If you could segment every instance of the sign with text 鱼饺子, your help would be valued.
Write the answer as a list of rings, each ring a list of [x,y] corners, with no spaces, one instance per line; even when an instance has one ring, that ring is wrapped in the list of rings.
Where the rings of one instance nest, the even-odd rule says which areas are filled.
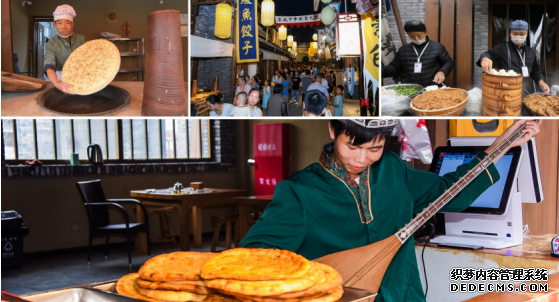
[[[237,0],[236,24],[237,26],[236,41],[237,63],[259,62],[259,51],[258,28],[257,4],[256,0]]]

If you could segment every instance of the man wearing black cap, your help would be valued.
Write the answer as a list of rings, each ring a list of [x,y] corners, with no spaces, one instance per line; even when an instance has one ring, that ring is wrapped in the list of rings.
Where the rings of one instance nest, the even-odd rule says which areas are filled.
[[[539,132],[539,122],[518,120],[483,153],[468,163],[458,167],[456,171],[442,176],[409,167],[394,152],[383,152],[385,141],[390,135],[397,121],[392,119],[347,119],[330,121],[328,128],[332,142],[325,145],[317,161],[276,186],[272,202],[266,208],[263,214],[241,242],[239,246],[253,248],[277,248],[293,251],[309,259],[314,259],[337,252],[360,247],[380,241],[393,235],[413,218],[413,214],[421,211],[499,145],[513,132],[526,122],[528,131],[514,145],[520,145]],[[375,302],[426,301],[421,284],[413,239],[405,242],[391,262],[383,278]],[[488,188],[499,179],[499,173],[492,163],[484,173],[478,176],[448,203],[442,210],[455,212],[465,210]]]
[[[482,53],[477,63],[486,73],[491,74],[492,69],[496,68],[508,70],[513,70],[526,78],[530,78],[537,83],[544,93],[549,93],[551,88],[545,83],[540,69],[538,56],[537,52],[525,43],[528,32],[528,22],[521,20],[512,21],[509,27],[510,35],[510,40],[499,44],[492,49]]]
[[[398,51],[393,61],[387,66],[382,66],[382,77],[393,77],[403,73],[406,77],[405,82],[419,84],[425,87],[434,83],[439,84],[443,83],[446,77],[453,69],[454,63],[443,45],[434,41],[430,41],[427,32],[426,26],[420,21],[414,20],[406,22],[404,28],[406,32],[411,40],[410,44],[403,45]]]

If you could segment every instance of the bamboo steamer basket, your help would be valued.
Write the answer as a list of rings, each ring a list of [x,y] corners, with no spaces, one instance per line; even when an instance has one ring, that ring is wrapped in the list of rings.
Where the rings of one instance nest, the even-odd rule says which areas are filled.
[[[450,90],[461,90],[466,94],[466,98],[460,103],[456,105],[446,108],[434,110],[427,110],[419,109],[413,106],[413,100],[410,104],[410,109],[415,115],[420,116],[459,116],[462,114],[469,99],[466,91],[462,89],[456,88],[448,88]],[[441,88],[441,90],[447,88]]]
[[[482,114],[485,116],[521,116],[522,100],[522,83],[523,79],[522,75],[516,76],[502,76],[492,75],[484,73],[482,76]]]

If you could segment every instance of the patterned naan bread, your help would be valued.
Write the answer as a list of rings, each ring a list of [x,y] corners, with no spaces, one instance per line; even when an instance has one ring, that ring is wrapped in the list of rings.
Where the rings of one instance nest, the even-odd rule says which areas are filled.
[[[69,90],[79,95],[88,95],[99,91],[106,87],[115,77],[120,67],[120,53],[117,47],[111,42],[107,40],[99,39],[87,42],[72,52],[64,65],[62,72],[62,81],[72,85]]]
[[[206,263],[203,268],[201,275],[203,279],[227,279],[247,281],[258,281],[277,280],[294,279],[301,278],[308,273],[312,265],[310,261],[297,254],[287,250],[248,248],[235,248],[237,249],[226,250]]]

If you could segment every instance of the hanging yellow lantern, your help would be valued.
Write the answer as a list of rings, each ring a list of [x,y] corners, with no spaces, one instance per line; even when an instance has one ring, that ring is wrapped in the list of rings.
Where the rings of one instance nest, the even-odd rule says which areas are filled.
[[[287,45],[288,47],[292,47],[293,45],[293,37],[294,36],[291,35],[287,36]]]
[[[271,0],[264,0],[261,5],[261,22],[263,26],[271,26],[275,24],[275,3]]]
[[[288,48],[288,51],[291,52],[292,52],[292,48]]]
[[[328,26],[332,24],[334,21],[335,17],[335,13],[334,9],[329,6],[325,6],[321,12],[321,19],[322,23]]]
[[[293,49],[297,49],[297,42],[294,41],[292,45]]]
[[[316,50],[317,50],[318,44],[317,42],[312,42],[311,44],[311,48],[315,49]]]
[[[313,36],[313,41],[317,41],[318,36],[317,36],[316,32]]]
[[[216,6],[215,28],[214,31],[214,35],[218,38],[222,39],[226,39],[230,38],[231,34],[232,12],[232,8],[229,4],[221,3]]]
[[[287,29],[286,27],[282,25],[279,29],[279,33],[278,31],[279,36],[279,40],[286,40],[287,34]]]

